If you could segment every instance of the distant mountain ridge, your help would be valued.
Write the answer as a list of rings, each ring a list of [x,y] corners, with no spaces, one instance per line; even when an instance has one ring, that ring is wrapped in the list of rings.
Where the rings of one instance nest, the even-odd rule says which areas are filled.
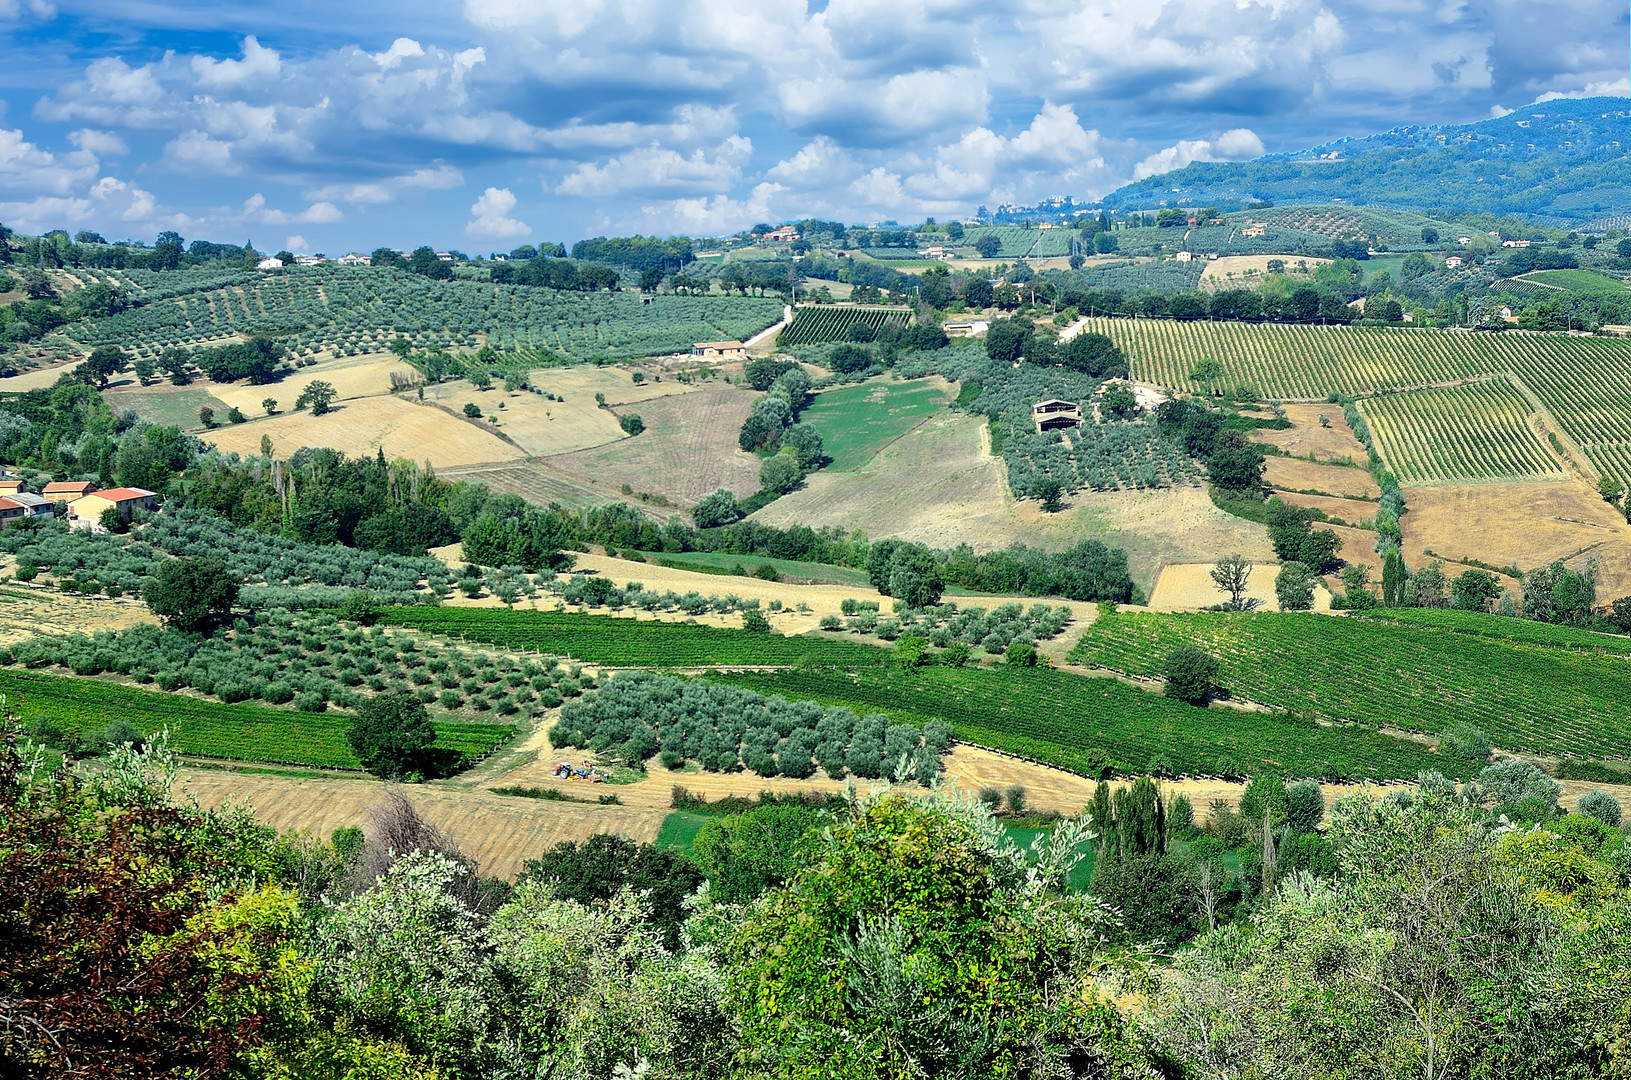
[[[1268,155],[1248,162],[1199,162],[1122,187],[1102,198],[1101,205],[1114,209],[1151,209],[1160,205],[1241,208],[1251,201],[1271,200],[1278,203],[1344,202],[1352,205],[1517,215],[1555,224],[1581,224],[1631,213],[1631,98],[1559,99],[1525,106],[1501,117],[1463,125],[1406,126],[1366,137],[1338,139],[1300,152]]]

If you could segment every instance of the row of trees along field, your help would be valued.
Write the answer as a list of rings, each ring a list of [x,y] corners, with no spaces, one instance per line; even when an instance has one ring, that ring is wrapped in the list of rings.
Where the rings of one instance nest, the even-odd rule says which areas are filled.
[[[175,762],[162,744],[122,749],[70,775],[30,767],[9,729],[0,749],[0,906],[6,922],[0,978],[14,1017],[0,1056],[18,1076],[145,1070],[200,1078],[387,1075],[417,1080],[621,1075],[884,1078],[908,1075],[1330,1075],[1367,1060],[1383,1075],[1616,1076],[1625,1069],[1631,904],[1617,803],[1588,799],[1576,815],[1557,810],[1555,785],[1530,765],[1496,766],[1461,787],[1433,773],[1385,798],[1357,793],[1328,807],[1319,788],[1259,775],[1236,810],[1212,806],[1207,817],[1148,781],[1095,794],[1090,817],[1064,820],[1028,813],[1024,789],[984,792],[978,802],[888,788],[863,797],[705,804],[678,790],[674,801],[703,824],[688,854],[605,836],[538,850],[514,882],[487,878],[400,795],[386,792],[362,829],[280,835],[242,808],[215,813],[172,799]]]

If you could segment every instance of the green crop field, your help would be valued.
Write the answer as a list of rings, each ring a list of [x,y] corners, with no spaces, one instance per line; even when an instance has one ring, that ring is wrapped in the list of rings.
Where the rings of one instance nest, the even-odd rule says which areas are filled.
[[[1631,671],[1620,657],[1446,630],[1438,627],[1294,613],[1150,615],[1128,613],[1094,622],[1070,655],[1073,660],[1142,676],[1158,677],[1166,652],[1180,644],[1194,644],[1220,660],[1220,684],[1241,698],[1343,720],[1435,735],[1456,723],[1474,724],[1505,749],[1573,755],[1631,757],[1631,726],[1626,723],[1631,692]]]
[[[1621,280],[1583,269],[1562,269],[1531,272],[1520,276],[1518,280],[1538,283],[1574,292],[1620,294],[1631,293],[1631,287]]]
[[[351,716],[338,713],[309,714],[243,703],[225,704],[181,695],[143,690],[98,680],[0,670],[0,693],[5,693],[8,705],[22,720],[47,719],[60,726],[90,731],[121,719],[148,735],[169,729],[172,747],[182,754],[238,760],[352,769],[361,767],[344,740]],[[473,758],[484,755],[513,735],[515,728],[509,724],[435,723],[438,747],[460,751]]]
[[[885,446],[946,406],[947,398],[941,389],[926,381],[873,381],[817,394],[801,416],[802,422],[813,425],[821,434],[825,451],[832,460],[828,468],[841,471],[859,468]]]
[[[1402,483],[1446,483],[1501,480],[1562,479],[1566,475],[1560,461],[1528,421],[1534,409],[1508,378],[1499,378],[1456,387],[1379,396],[1362,401],[1359,406],[1391,470]]]
[[[1026,256],[1046,233],[1041,230],[1016,226],[978,226],[966,228],[964,238],[956,243],[959,250],[974,255],[974,245],[985,235],[995,236],[1003,245],[996,257],[1008,259]]]
[[[74,271],[83,281],[101,281],[131,294],[141,306],[68,327],[64,332],[82,345],[118,344],[146,357],[169,347],[256,333],[275,334],[297,354],[326,349],[344,354],[383,352],[394,337],[403,334],[417,346],[474,347],[486,340],[499,349],[549,349],[579,359],[602,360],[677,352],[703,340],[744,339],[779,320],[784,305],[778,298],[713,296],[662,296],[647,304],[631,292],[577,292],[458,279],[438,281],[394,270],[324,265],[265,275],[252,272],[159,274],[143,271]]]
[[[840,641],[744,631],[707,626],[563,612],[507,611],[492,608],[389,608],[379,620],[386,624],[599,664],[636,667],[697,667],[713,665],[771,665],[804,662],[838,665],[882,665],[890,655],[883,649]]]
[[[1571,627],[1538,622],[1533,620],[1451,609],[1397,608],[1373,610],[1364,614],[1365,619],[1402,623],[1517,643],[1604,653],[1610,655],[1631,657],[1631,637],[1602,633]]]
[[[1095,678],[1046,669],[1001,667],[985,669],[917,668],[851,672],[807,669],[735,674],[717,677],[761,691],[850,707],[860,713],[882,711],[914,725],[938,718],[951,724],[958,739],[1031,758],[1085,775],[1098,775],[1108,764],[1119,771],[1141,773],[1154,769],[1192,775],[1240,775],[1270,770],[1287,775],[1336,779],[1413,777],[1421,769],[1450,766],[1415,742],[1383,736],[1354,725],[1323,727],[1280,713],[1249,713],[1193,707],[1160,697],[1109,678]]]
[[[780,332],[777,343],[785,347],[843,341],[847,339],[851,327],[862,323],[875,332],[890,324],[904,328],[910,319],[910,310],[897,308],[821,306],[799,308],[792,323]]]
[[[1095,319],[1087,328],[1110,335],[1127,352],[1135,378],[1187,391],[1204,389],[1188,377],[1196,362],[1207,357],[1221,361],[1227,385],[1248,384],[1270,399],[1320,401],[1336,393],[1358,394],[1423,388],[1488,375],[1510,374],[1535,397],[1600,470],[1631,482],[1631,341],[1558,335],[1498,334],[1451,330],[1115,319]]]
[[[764,565],[772,566],[781,576],[868,587],[869,580],[864,570],[827,564],[758,556],[705,552],[667,553],[644,553],[647,559],[660,565],[717,573],[722,571],[729,575],[739,567],[751,575]]]

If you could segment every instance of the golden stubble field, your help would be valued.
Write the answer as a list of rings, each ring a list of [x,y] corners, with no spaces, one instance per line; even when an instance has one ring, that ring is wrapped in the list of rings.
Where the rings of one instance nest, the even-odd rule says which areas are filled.
[[[410,382],[422,378],[416,370],[393,356],[375,354],[323,361],[314,366],[296,369],[277,383],[257,386],[246,383],[213,383],[205,379],[196,381],[195,385],[207,385],[214,397],[252,417],[264,416],[262,401],[267,398],[275,398],[281,411],[290,411],[304,388],[313,381],[326,381],[334,387],[339,401],[386,395],[392,391],[392,374]]]
[[[274,455],[286,457],[300,447],[329,447],[353,456],[373,456],[381,447],[388,458],[402,457],[440,467],[523,458],[524,451],[475,424],[430,404],[419,404],[389,395],[342,402],[326,415],[314,417],[309,412],[291,413],[215,429],[206,438],[224,452],[259,454],[262,435],[271,438]]]
[[[1284,272],[1296,276],[1309,276],[1319,267],[1328,263],[1329,259],[1297,255],[1240,255],[1221,257],[1207,262],[1200,281],[1201,287],[1209,289],[1250,288],[1261,284],[1269,273],[1268,265],[1272,260],[1284,263]]]

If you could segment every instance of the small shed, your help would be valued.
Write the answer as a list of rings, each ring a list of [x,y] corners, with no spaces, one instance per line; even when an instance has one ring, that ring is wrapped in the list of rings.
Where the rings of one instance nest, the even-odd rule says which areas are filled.
[[[1033,419],[1038,433],[1054,430],[1079,428],[1084,423],[1079,403],[1055,399],[1050,399],[1034,403],[1032,411]]]

